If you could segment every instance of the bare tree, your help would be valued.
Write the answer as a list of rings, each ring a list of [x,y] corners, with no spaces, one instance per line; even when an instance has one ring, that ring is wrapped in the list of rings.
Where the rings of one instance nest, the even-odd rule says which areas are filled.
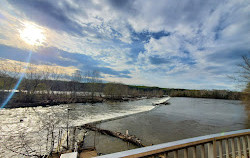
[[[42,75],[42,79],[44,84],[45,84],[46,97],[46,99],[53,100],[55,94],[54,93],[55,86],[56,86],[54,81],[57,81],[62,78],[63,74],[63,72],[61,72],[59,68],[55,67],[44,66],[43,70],[41,71]]]
[[[95,71],[89,71],[85,73],[85,82],[86,80],[88,90],[90,91],[92,100],[93,100],[95,95],[96,95],[96,93],[101,91],[101,87],[100,83],[102,83],[101,76],[99,71],[93,70]]]
[[[4,90],[8,89],[7,88],[8,77],[9,77],[6,65],[2,62],[0,64],[0,84],[1,96],[0,101],[2,102],[4,99],[5,95]]]
[[[242,56],[242,63],[237,65],[238,67],[238,71],[234,73],[236,74],[232,75],[229,75],[228,77],[233,80],[237,82],[241,85],[245,86],[246,84],[250,82],[250,58],[247,56]]]
[[[81,81],[82,83],[83,77],[82,72],[79,70],[75,70],[75,71],[72,76],[72,81],[80,83]]]
[[[42,74],[40,72],[37,68],[33,67],[30,66],[26,71],[26,75],[24,80],[23,81],[22,85],[20,89],[24,90],[26,95],[25,94],[23,99],[29,102],[33,102],[35,98],[35,94],[38,87],[40,83],[42,78]]]
[[[1,95],[0,100],[1,102],[5,99],[7,92],[4,91],[8,90],[9,91],[13,89],[20,75],[22,67],[21,66],[21,65],[14,63],[8,63],[8,64],[2,60],[1,59],[0,66],[0,87]]]
[[[16,82],[16,81],[18,78],[21,71],[21,68],[23,68],[19,65],[11,63],[8,63],[8,66],[6,63],[2,62],[0,64],[0,70],[1,86],[2,84],[1,88],[7,90],[11,90]]]
[[[77,90],[78,91],[80,91],[82,87],[79,87],[79,82],[80,84],[83,80],[83,76],[81,71],[80,70],[76,70],[72,75],[71,77],[71,81],[70,88],[71,86],[72,95],[75,99],[76,97]]]
[[[239,80],[242,82],[249,83],[250,81],[250,58],[249,58],[246,56],[242,56],[243,63],[238,65],[241,69],[241,71],[239,73]]]
[[[104,93],[106,97],[109,97],[113,99],[120,99],[128,95],[128,86],[126,85],[124,85],[120,83],[110,82],[112,83],[107,83],[104,88]]]
[[[242,59],[243,63],[238,65],[240,69],[238,77],[238,81],[242,83],[245,83],[246,85],[245,89],[243,91],[243,98],[242,96],[243,101],[247,106],[247,110],[250,111],[250,58],[246,56],[243,56]]]

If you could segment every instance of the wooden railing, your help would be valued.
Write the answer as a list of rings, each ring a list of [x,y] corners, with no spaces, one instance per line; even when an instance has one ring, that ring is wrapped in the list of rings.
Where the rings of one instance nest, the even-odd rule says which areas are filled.
[[[147,157],[156,158],[160,157],[163,158],[167,158],[171,157],[176,158],[182,157],[186,158],[190,157],[195,158],[218,158],[216,157],[223,158],[250,158],[250,129],[246,129],[244,130],[234,131],[225,133],[215,134],[198,137],[192,138],[171,142],[150,146],[116,153],[100,156],[97,158],[112,158],[125,157],[129,158],[142,157]]]

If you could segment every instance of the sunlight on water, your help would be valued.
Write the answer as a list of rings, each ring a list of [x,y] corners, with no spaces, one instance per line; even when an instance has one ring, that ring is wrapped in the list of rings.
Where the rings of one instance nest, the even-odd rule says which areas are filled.
[[[92,104],[74,104],[46,107],[24,108],[8,109],[4,109],[0,111],[0,136],[2,139],[0,141],[1,146],[0,151],[1,152],[0,157],[7,154],[11,157],[15,157],[16,154],[3,149],[6,146],[15,149],[17,145],[21,143],[20,140],[21,135],[23,134],[25,139],[29,142],[30,146],[43,154],[45,152],[46,136],[47,132],[44,128],[44,125],[49,123],[52,119],[56,125],[55,133],[58,133],[58,127],[66,127],[67,123],[67,116],[68,108],[72,110],[69,111],[69,126],[79,126],[88,123],[110,119],[118,118],[134,114],[151,110],[155,107],[151,105],[153,99],[149,99],[147,100],[142,100],[130,102],[126,102],[109,104],[104,103],[91,105]]]
[[[88,123],[99,121],[104,122],[98,125],[98,127],[115,131],[123,132],[128,129],[130,134],[135,135],[139,138],[147,145],[156,144],[214,133],[221,133],[233,130],[244,129],[246,116],[243,105],[238,101],[207,99],[183,98],[171,98],[170,105],[153,107],[152,103],[159,99],[149,99],[127,102],[89,104],[80,104],[82,103],[55,106],[49,107],[22,108],[10,109],[4,109],[0,111],[0,157],[8,155],[7,157],[19,157],[5,148],[17,149],[22,142],[22,138],[26,142],[35,150],[39,153],[45,153],[46,146],[47,130],[44,125],[51,123],[55,125],[55,135],[58,136],[59,128],[67,126],[67,116],[69,116],[69,126],[79,126]],[[126,143],[111,137],[98,135],[96,145],[98,152],[105,153],[111,153],[128,149]],[[87,145],[93,145],[93,134],[90,132],[85,140]],[[82,138],[83,131],[77,134],[77,138]],[[55,141],[55,147],[58,145]],[[133,146],[128,147],[133,149]]]

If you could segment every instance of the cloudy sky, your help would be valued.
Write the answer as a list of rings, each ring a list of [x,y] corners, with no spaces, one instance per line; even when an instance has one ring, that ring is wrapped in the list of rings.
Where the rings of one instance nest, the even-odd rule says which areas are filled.
[[[165,87],[172,88],[205,89],[235,89],[235,83],[226,76],[238,71],[236,64],[241,63],[241,56],[249,54],[250,50],[250,0],[244,0],[156,0],[96,0],[90,1],[84,0],[0,0],[0,62],[25,62],[31,49],[33,53],[31,63],[38,65],[46,65],[77,69],[84,71],[91,70],[99,70],[106,81],[114,81],[129,84]],[[27,32],[38,38],[39,45],[34,46],[27,42],[22,34]],[[33,28],[40,31],[31,32]]]

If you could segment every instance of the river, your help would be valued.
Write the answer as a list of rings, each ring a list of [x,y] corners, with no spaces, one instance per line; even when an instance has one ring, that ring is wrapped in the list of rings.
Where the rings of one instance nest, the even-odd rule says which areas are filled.
[[[18,143],[21,134],[26,135],[21,138],[25,138],[32,148],[38,150],[40,146],[44,147],[44,142],[46,130],[44,130],[43,125],[53,120],[58,128],[66,126],[66,119],[69,115],[69,126],[78,126],[87,123],[120,117],[121,118],[98,124],[97,126],[103,128],[124,133],[127,129],[131,135],[135,135],[142,140],[143,144],[147,145],[163,143],[177,140],[209,134],[223,132],[248,128],[247,121],[247,113],[244,106],[239,101],[212,99],[184,98],[171,98],[169,105],[156,106],[152,106],[152,102],[156,101],[157,97],[153,99],[147,99],[128,102],[88,104],[73,104],[48,107],[25,108],[7,109],[0,110],[0,127],[1,132],[0,137],[0,157],[24,157],[5,149],[9,147],[15,149]],[[135,146],[126,143],[118,139],[89,132],[86,138],[86,146],[93,146],[94,141],[98,152],[105,154],[135,148]],[[69,107],[71,110],[68,112]]]
[[[244,105],[242,105],[240,101],[213,99],[185,98],[179,97],[181,98],[172,98],[170,101],[170,105],[166,105],[158,106],[150,111],[120,119],[102,123],[96,126],[103,128],[125,133],[127,129],[131,135],[135,135],[142,140],[142,144],[149,145],[156,144],[174,141],[182,139],[205,135],[249,128],[247,121],[248,117]],[[116,152],[135,148],[136,147],[130,144],[129,146],[124,142],[107,136],[97,135],[96,138],[96,145],[97,151],[104,154]],[[93,140],[93,136],[88,139]]]

